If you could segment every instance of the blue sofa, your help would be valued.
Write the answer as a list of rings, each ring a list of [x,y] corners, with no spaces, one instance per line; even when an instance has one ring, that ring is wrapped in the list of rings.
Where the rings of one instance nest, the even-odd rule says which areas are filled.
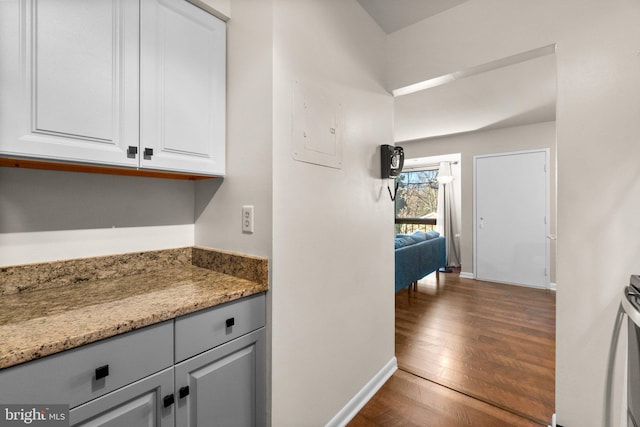
[[[434,231],[426,232],[427,233],[418,231],[410,235],[400,234],[396,236],[395,243],[395,290],[396,292],[415,283],[420,279],[446,265],[446,252],[445,237]]]

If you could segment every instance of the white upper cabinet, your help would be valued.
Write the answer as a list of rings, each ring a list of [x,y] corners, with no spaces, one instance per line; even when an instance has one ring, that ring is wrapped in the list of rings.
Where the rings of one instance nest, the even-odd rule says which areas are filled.
[[[0,155],[48,160],[123,166],[212,175],[224,175],[225,115],[225,23],[184,0],[65,0],[9,0],[0,2]]]
[[[1,108],[0,113],[0,150],[5,154],[65,161],[81,161],[119,165],[137,166],[137,159],[126,157],[128,145],[138,146],[138,44],[138,6],[129,0],[109,0],[81,1],[59,0],[29,1],[4,1],[0,6],[0,61],[2,68],[0,75]]]
[[[183,0],[141,0],[141,7],[141,144],[141,166],[148,168],[171,169],[183,171],[209,171],[220,176],[225,171],[224,144],[213,144],[212,141],[225,141],[225,23],[202,10]],[[149,149],[153,149],[153,155],[143,155]]]

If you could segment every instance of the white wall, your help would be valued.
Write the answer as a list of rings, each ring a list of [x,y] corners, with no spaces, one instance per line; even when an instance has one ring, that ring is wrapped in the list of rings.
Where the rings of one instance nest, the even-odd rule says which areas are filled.
[[[452,153],[461,153],[461,227],[460,244],[462,273],[474,274],[473,265],[473,157],[477,155],[545,148],[550,148],[551,157],[549,161],[551,183],[555,183],[556,137],[555,121],[537,124],[492,130],[473,132],[401,143],[397,144],[404,148],[406,158],[415,158],[442,155]],[[555,234],[556,229],[555,206],[556,192],[553,184],[550,195],[551,209],[550,233]],[[551,282],[555,282],[555,245],[551,244]]]
[[[393,207],[379,174],[379,144],[392,142],[392,99],[382,86],[385,35],[355,1],[298,0],[275,2],[274,25],[274,180],[273,263],[272,312],[273,426],[318,426],[327,424],[367,382],[394,358]],[[344,116],[344,153],[342,170],[296,161],[292,155],[292,95],[296,80],[321,87],[327,97],[342,102]]]
[[[35,170],[12,168],[0,168],[0,265],[14,265],[128,252],[161,249],[194,245],[194,182],[186,181],[70,172]]]
[[[640,157],[640,72],[639,44],[640,36],[640,4],[636,1],[616,1],[593,5],[585,10],[584,21],[564,43],[558,45],[558,280],[557,313],[557,407],[560,422],[565,425],[601,425],[607,355],[612,333],[612,325],[624,285],[628,283],[630,274],[640,272],[640,245],[634,237],[640,234],[638,215],[640,208],[640,179],[637,161]],[[594,179],[594,172],[606,164],[613,165],[605,180]],[[615,384],[618,391],[625,386],[619,375]],[[601,236],[594,242],[589,236]]]
[[[227,23],[227,118],[226,177],[222,180],[197,181],[196,186],[196,238],[195,243],[270,258],[272,239],[272,155],[273,44],[272,1],[234,0],[232,6],[232,17]],[[254,234],[242,233],[241,209],[243,205],[254,205]]]
[[[228,28],[227,143],[227,176],[222,179],[193,182],[78,174],[0,169],[0,244],[21,245],[25,242],[42,250],[37,261],[58,259],[70,242],[76,247],[91,238],[91,249],[84,256],[94,256],[97,248],[108,253],[143,249],[139,245],[175,247],[193,243],[269,257],[272,278],[268,301],[272,387],[270,394],[273,426],[323,425],[332,420],[371,379],[394,360],[393,205],[379,176],[379,144],[392,142],[392,97],[383,89],[385,35],[354,0],[341,1],[311,0],[233,0],[230,4]],[[291,102],[293,81],[298,78],[317,84],[341,99],[344,113],[344,158],[341,170],[294,161],[291,154]],[[255,234],[241,233],[241,205],[255,206]],[[36,260],[27,248],[21,262]],[[157,236],[169,235],[160,243],[150,238],[148,231]],[[45,211],[31,212],[35,206]],[[122,234],[122,227],[133,233]]]
[[[196,243],[270,257],[271,287],[268,297],[268,313],[270,329],[271,423],[278,426],[325,425],[393,358],[393,207],[379,178],[379,145],[391,141],[392,98],[382,88],[384,35],[354,0],[348,2],[233,0],[228,25],[228,115],[227,156],[228,174],[222,182],[197,182],[196,187]],[[292,84],[299,77],[339,96],[345,116],[344,143],[344,165],[342,171],[292,160],[291,120]],[[241,234],[241,205],[254,204],[256,217],[255,234]]]
[[[609,347],[615,318],[623,288],[628,281],[629,274],[640,272],[640,245],[634,239],[640,232],[637,213],[640,209],[640,180],[637,160],[640,156],[640,75],[639,71],[640,3],[634,0],[599,1],[595,0],[541,1],[470,0],[466,3],[389,37],[390,89],[556,42],[556,52],[558,80],[557,125],[558,220],[557,229],[557,326],[556,405],[559,425],[584,427],[604,425],[605,388]],[[616,425],[622,425],[619,399],[624,386],[621,370],[616,370],[614,400]],[[606,179],[596,175],[606,165]]]
[[[273,269],[272,254],[272,241],[273,191],[272,187],[273,77],[273,2],[269,0],[233,0],[229,11],[231,18],[227,23],[227,113],[226,178],[216,181],[200,181],[196,184],[195,217],[195,244],[266,257],[269,261],[270,274]],[[267,295],[267,374],[270,379],[271,354],[272,294],[271,290]],[[242,233],[241,213],[243,205],[254,205],[254,234]],[[267,390],[267,409],[270,413],[270,390]]]

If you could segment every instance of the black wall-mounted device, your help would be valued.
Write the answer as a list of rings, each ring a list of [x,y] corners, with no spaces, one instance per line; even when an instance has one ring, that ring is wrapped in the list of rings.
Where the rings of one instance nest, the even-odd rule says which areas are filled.
[[[404,162],[404,152],[402,147],[396,147],[384,144],[386,145],[381,145],[381,177],[384,179],[394,179],[401,174]],[[387,183],[387,185],[390,197],[392,201],[395,201],[395,197],[398,189],[398,183],[396,180],[395,185],[395,189],[393,193]]]
[[[381,176],[383,179],[388,178],[395,178],[399,176],[402,170],[404,161],[404,152],[402,147],[396,147],[389,145],[381,145]]]

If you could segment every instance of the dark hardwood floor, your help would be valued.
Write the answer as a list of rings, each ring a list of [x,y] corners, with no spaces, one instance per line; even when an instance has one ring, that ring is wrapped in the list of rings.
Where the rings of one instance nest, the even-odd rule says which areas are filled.
[[[555,388],[555,293],[550,291],[464,279],[454,273],[440,274],[440,283],[436,284],[435,273],[419,282],[418,292],[403,290],[396,295],[396,353],[399,369],[352,421],[349,426],[521,426],[548,425],[554,412]]]

